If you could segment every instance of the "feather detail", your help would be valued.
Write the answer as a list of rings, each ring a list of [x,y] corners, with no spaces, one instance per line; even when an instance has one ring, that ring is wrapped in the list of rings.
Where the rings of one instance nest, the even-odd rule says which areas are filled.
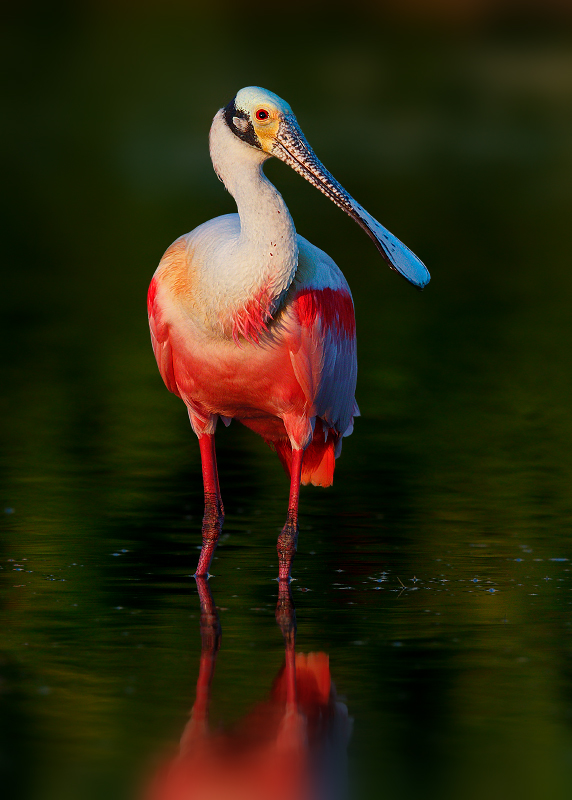
[[[351,295],[346,287],[335,287],[316,288],[307,286],[300,289],[291,303],[299,326],[295,343],[291,349],[290,356],[295,375],[314,414],[323,420],[326,427],[343,436],[351,427],[356,406],[354,397],[357,372],[355,322]]]
[[[263,287],[232,315],[232,338],[238,346],[241,339],[258,344],[261,335],[269,330],[269,325],[272,320],[277,303],[273,291],[268,287]]]
[[[330,487],[333,482],[336,454],[336,445],[341,438],[339,432],[328,428],[330,434],[329,438],[325,434],[326,429],[325,425],[315,425],[313,437],[305,451],[301,479],[303,485],[311,484],[315,486]],[[289,438],[273,442],[266,440],[270,447],[276,451],[287,475],[290,476],[292,460],[292,447]]]
[[[180,397],[174,373],[173,356],[169,333],[169,325],[164,319],[157,297],[157,280],[154,276],[148,289],[147,302],[149,321],[152,345],[160,373],[169,391]]]
[[[331,329],[337,336],[355,337],[355,317],[353,303],[349,291],[339,288],[334,289],[327,287],[319,289],[308,287],[300,290],[296,298],[296,311],[301,325],[309,328],[318,320],[323,333]]]

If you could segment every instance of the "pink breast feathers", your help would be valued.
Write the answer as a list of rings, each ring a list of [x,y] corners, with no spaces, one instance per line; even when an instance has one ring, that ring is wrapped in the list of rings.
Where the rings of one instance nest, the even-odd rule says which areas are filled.
[[[261,335],[268,330],[268,324],[275,309],[274,297],[270,289],[266,287],[262,289],[241,308],[233,314],[232,325],[232,338],[238,345],[240,337],[257,344]]]

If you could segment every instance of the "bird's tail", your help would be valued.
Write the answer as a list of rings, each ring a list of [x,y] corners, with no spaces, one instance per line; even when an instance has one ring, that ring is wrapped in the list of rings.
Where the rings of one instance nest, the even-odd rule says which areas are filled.
[[[302,470],[301,481],[303,485],[311,484],[317,486],[328,487],[332,485],[335,467],[335,452],[337,443],[340,437],[337,432],[330,430],[326,439],[322,425],[317,421],[314,432],[313,439],[305,450]],[[266,441],[275,450],[286,472],[290,477],[292,460],[292,447],[289,439],[274,441]]]

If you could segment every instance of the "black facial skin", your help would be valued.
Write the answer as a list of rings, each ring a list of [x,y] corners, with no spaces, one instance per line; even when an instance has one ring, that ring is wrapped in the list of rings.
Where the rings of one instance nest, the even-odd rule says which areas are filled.
[[[236,108],[234,98],[223,110],[224,117],[227,124],[231,131],[240,139],[248,144],[257,148],[261,149],[260,143],[254,130],[252,123],[244,111]],[[243,130],[237,127],[234,123],[234,117],[243,120],[248,123]]]

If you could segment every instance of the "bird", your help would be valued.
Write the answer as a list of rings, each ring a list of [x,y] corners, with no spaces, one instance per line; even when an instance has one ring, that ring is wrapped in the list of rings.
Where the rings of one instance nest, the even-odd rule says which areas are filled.
[[[272,156],[287,164],[351,217],[369,236],[388,265],[421,290],[430,280],[429,272],[419,258],[355,201],[318,159],[305,137],[289,104],[269,90],[253,86],[243,88],[214,116],[209,137],[210,155],[215,173],[236,202],[237,213],[215,217],[176,239],[164,253],[148,289],[148,311],[152,344],[159,370],[168,389],[184,401],[200,449],[204,494],[201,550],[195,576],[207,577],[224,519],[215,448],[215,430],[219,419],[227,426],[234,418],[262,437],[276,452],[291,480],[286,520],[277,540],[278,580],[289,582],[297,541],[300,485],[331,486],[343,438],[350,434],[359,411],[355,398],[357,367],[354,305],[348,282],[331,257],[298,234],[283,197],[265,175],[262,166]]]

